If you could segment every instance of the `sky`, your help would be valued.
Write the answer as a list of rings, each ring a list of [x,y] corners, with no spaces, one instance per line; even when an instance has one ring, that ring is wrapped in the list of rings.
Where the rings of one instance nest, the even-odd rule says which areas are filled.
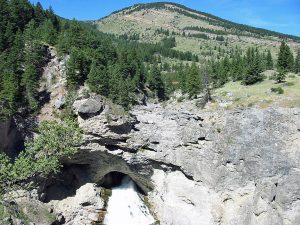
[[[190,8],[204,12],[235,22],[239,23],[267,29],[293,35],[300,36],[300,0],[173,0],[169,2],[174,2],[182,4]],[[89,20],[96,20],[108,15],[112,12],[134,4],[141,3],[157,2],[158,0],[108,0],[39,0],[43,7],[47,8],[51,5],[57,15],[68,19]],[[36,0],[30,0],[34,3],[39,2]],[[165,2],[169,0],[161,0]]]

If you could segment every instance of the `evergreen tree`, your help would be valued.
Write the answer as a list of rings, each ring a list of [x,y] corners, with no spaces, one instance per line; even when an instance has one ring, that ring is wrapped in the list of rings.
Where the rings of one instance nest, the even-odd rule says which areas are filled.
[[[10,14],[10,20],[14,29],[14,32],[18,30],[19,28],[22,32],[23,31],[26,25],[33,17],[33,8],[29,1],[25,0],[10,0],[10,5],[9,3],[10,9],[9,8]]]
[[[266,69],[271,70],[272,70],[274,66],[273,61],[273,60],[270,50],[268,50],[266,61]]]
[[[200,91],[200,86],[201,82],[199,72],[199,70],[195,63],[193,63],[190,68],[189,73],[188,71],[187,86],[187,91],[189,95],[190,98],[194,98]]]
[[[27,64],[22,79],[22,86],[24,87],[25,91],[26,100],[30,110],[35,111],[38,109],[38,104],[37,100],[38,94],[38,74],[34,65],[30,64]]]
[[[56,43],[57,35],[57,31],[56,31],[54,26],[51,20],[49,19],[47,20],[45,20],[40,29],[41,33],[41,37],[43,40],[45,42],[49,44],[54,45]]]
[[[0,0],[0,52],[2,52],[5,48],[6,50],[7,44],[5,32],[7,27],[8,21],[9,6],[8,5],[7,0]]]
[[[44,15],[44,11],[42,6],[40,2],[37,2],[37,3],[34,9],[34,13],[35,21],[40,24],[41,23],[43,22],[45,17]]]
[[[152,68],[150,74],[149,81],[149,88],[153,91],[155,91],[156,95],[160,100],[164,100],[166,98],[165,93],[165,86],[163,81],[162,80],[161,73],[158,68],[157,64],[154,64]]]
[[[298,49],[297,55],[295,61],[294,72],[296,73],[300,73],[300,49]]]
[[[286,71],[284,70],[279,70],[276,74],[275,78],[278,83],[284,82],[284,81],[286,77]]]
[[[281,70],[292,71],[293,67],[294,61],[293,55],[289,47],[286,43],[285,41],[282,41],[279,52],[277,64],[278,70]]]
[[[109,98],[112,99],[113,102],[116,102],[118,100],[120,89],[119,87],[120,83],[122,80],[119,74],[117,69],[115,68],[109,67],[110,75],[111,73],[109,84]]]
[[[71,52],[70,57],[67,64],[67,84],[69,89],[76,89],[78,85],[83,83],[83,82],[87,77],[89,69],[88,61],[82,51],[76,48],[72,48]]]
[[[187,89],[187,83],[186,74],[186,70],[183,65],[182,62],[179,66],[178,70],[177,68],[178,71],[177,71],[179,79],[180,79],[180,85],[181,91],[182,93],[186,93]]]
[[[93,63],[92,63],[90,72],[88,76],[88,80],[87,81],[92,92],[94,92],[104,96],[108,96],[109,94],[109,77],[106,68],[103,66],[97,66],[95,62]]]
[[[255,55],[253,48],[251,51],[250,49],[249,61],[250,59],[247,71],[243,80],[243,82],[245,85],[249,85],[254,84],[263,80],[263,77],[261,73],[262,71],[260,59],[259,54],[257,51]]]
[[[1,86],[0,97],[0,122],[3,118],[4,119],[13,115],[16,109],[16,104],[19,87],[18,81],[16,77],[16,75],[11,72],[6,71],[2,75],[2,79],[3,81]]]

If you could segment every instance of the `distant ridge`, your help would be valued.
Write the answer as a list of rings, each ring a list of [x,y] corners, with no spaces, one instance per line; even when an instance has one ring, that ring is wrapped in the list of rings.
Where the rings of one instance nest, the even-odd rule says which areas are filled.
[[[97,21],[103,20],[113,15],[120,13],[129,14],[135,11],[146,9],[152,9],[150,8],[159,9],[166,8],[171,9],[167,6],[174,6],[178,8],[173,8],[173,10],[179,13],[183,13],[187,16],[196,19],[204,19],[199,15],[203,15],[211,19],[208,21],[217,25],[230,29],[234,28],[243,32],[247,32],[259,35],[266,36],[273,36],[278,37],[282,39],[290,39],[296,41],[300,43],[300,37],[298,36],[283,33],[261,28],[254,27],[249,25],[241,24],[227,20],[211,14],[192,9],[178,3],[170,2],[157,2],[153,3],[141,3],[118,10],[113,12],[109,15],[102,18]]]

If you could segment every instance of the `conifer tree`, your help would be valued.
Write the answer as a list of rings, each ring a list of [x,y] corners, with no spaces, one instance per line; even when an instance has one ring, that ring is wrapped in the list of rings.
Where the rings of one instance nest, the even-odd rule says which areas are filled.
[[[19,86],[18,81],[16,77],[16,75],[11,72],[5,71],[2,75],[2,79],[3,81],[1,86],[0,97],[0,121],[5,118],[12,116],[16,109],[16,105],[17,97],[19,90]]]
[[[0,0],[0,52],[2,52],[7,47],[6,44],[6,37],[5,32],[7,27],[8,19],[8,15],[9,7],[7,1],[8,0]]]
[[[270,50],[268,50],[266,61],[266,69],[271,70],[272,70],[274,66],[273,61],[273,60]]]
[[[284,81],[286,77],[286,70],[281,70],[283,69],[280,70],[276,73],[275,78],[278,83],[280,83]]]
[[[76,48],[72,48],[71,52],[70,57],[67,64],[67,84],[69,89],[76,89],[77,85],[83,83],[83,82],[86,78],[88,74],[89,68],[88,62],[84,54],[81,50]]]
[[[286,43],[285,41],[282,41],[280,48],[279,54],[278,56],[278,60],[277,64],[278,70],[281,70],[292,71],[293,67],[294,61],[293,55],[289,47]]]
[[[88,75],[88,79],[87,81],[92,92],[94,92],[104,96],[108,96],[109,94],[109,77],[106,68],[103,66],[97,66],[95,62],[93,62],[91,66],[91,69],[89,74]]]
[[[261,73],[262,71],[260,58],[258,52],[254,53],[254,49],[252,49],[251,51],[250,49],[249,60],[250,60],[249,63],[247,71],[243,80],[243,82],[245,85],[249,85],[254,84],[263,80],[263,77]]]
[[[199,72],[199,70],[195,63],[193,63],[190,68],[188,73],[187,84],[187,91],[188,93],[190,98],[194,98],[200,91],[200,86],[201,82]]]
[[[186,71],[182,63],[179,66],[178,70],[177,68],[178,72],[177,71],[180,81],[180,85],[181,91],[182,93],[186,93],[187,89],[186,85],[187,87]]]
[[[298,49],[297,55],[295,61],[294,72],[296,73],[300,73],[300,49]]]
[[[44,11],[42,6],[40,2],[37,2],[36,7],[35,5],[34,11],[35,21],[40,24],[41,23],[44,21]]]
[[[38,104],[37,100],[38,92],[38,74],[34,65],[30,64],[29,64],[27,65],[26,66],[25,71],[22,78],[22,86],[24,87],[25,91],[26,100],[30,110],[35,111],[38,109]]]
[[[156,95],[160,100],[164,100],[166,98],[165,93],[165,86],[161,76],[161,73],[158,68],[157,64],[154,64],[152,68],[150,74],[149,81],[149,88],[153,91],[155,91]]]
[[[51,45],[54,45],[56,43],[57,33],[53,24],[51,20],[49,19],[48,19],[44,21],[40,29],[41,33],[41,37],[43,40],[45,42]]]

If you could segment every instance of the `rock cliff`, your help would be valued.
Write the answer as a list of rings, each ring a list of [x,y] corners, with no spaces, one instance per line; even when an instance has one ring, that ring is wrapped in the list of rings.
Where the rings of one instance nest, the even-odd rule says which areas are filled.
[[[161,225],[283,225],[300,225],[300,108],[269,108],[265,109],[251,108],[228,110],[201,110],[192,102],[179,102],[170,101],[165,105],[149,103],[145,106],[138,106],[128,113],[121,108],[97,96],[92,96],[87,99],[83,97],[76,100],[73,106],[80,126],[84,132],[84,140],[77,155],[65,161],[61,174],[46,181],[39,189],[34,201],[43,202],[41,209],[48,208],[51,215],[56,215],[56,224],[90,224],[103,221],[109,194],[108,188],[119,182],[122,175],[129,175],[138,186],[141,194],[146,195],[145,201],[154,216]],[[36,224],[52,224],[39,218]]]
[[[94,190],[100,188],[108,174],[118,172],[129,175],[137,184],[143,193],[148,195],[147,199],[153,214],[161,224],[200,225],[232,225],[236,224],[255,225],[281,224],[290,225],[300,224],[300,138],[299,126],[300,116],[300,109],[269,108],[265,109],[248,108],[223,111],[200,110],[191,103],[170,103],[165,106],[158,104],[151,104],[134,108],[129,114],[97,97],[74,102],[74,109],[77,113],[79,123],[85,133],[84,142],[78,155],[65,163],[67,169],[66,174],[76,177],[67,184],[77,188],[60,198],[51,197],[52,193],[66,187],[67,183],[57,186],[57,182],[48,185],[44,192],[49,206],[64,216],[66,224],[86,224],[100,220],[99,215],[105,211],[105,196]],[[83,202],[79,199],[90,199]],[[91,191],[81,191],[82,188]]]

